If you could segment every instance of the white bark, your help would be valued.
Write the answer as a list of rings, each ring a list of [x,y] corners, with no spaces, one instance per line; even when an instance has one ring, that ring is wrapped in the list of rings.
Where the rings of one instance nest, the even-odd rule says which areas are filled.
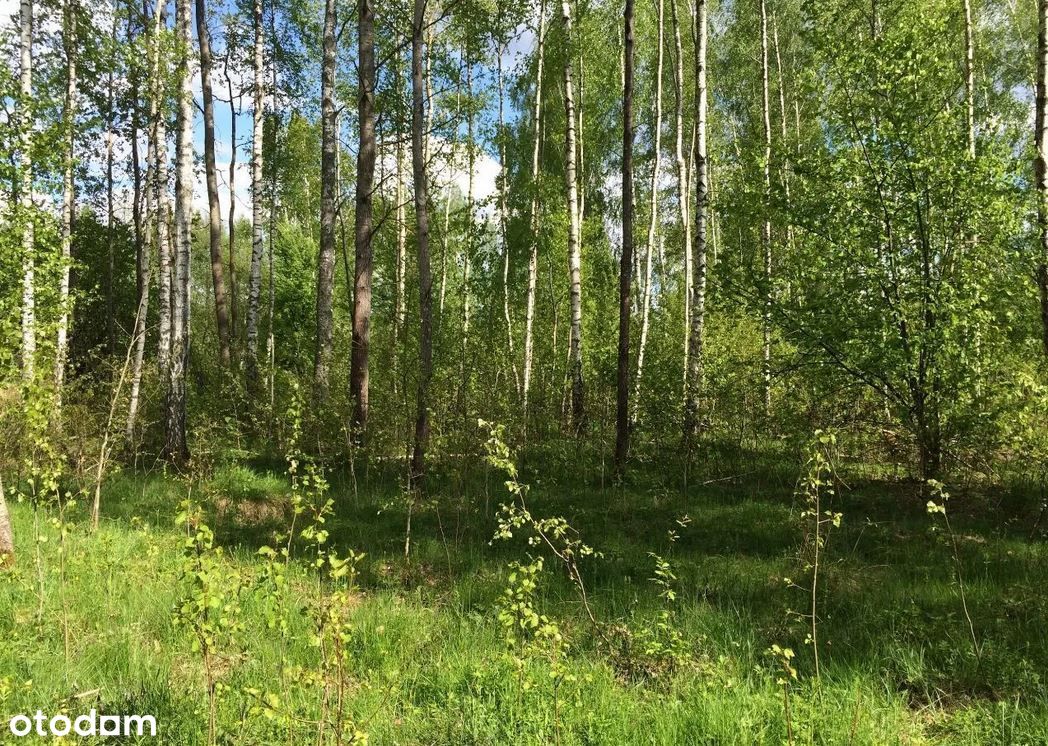
[[[253,120],[251,170],[252,216],[252,249],[248,285],[248,304],[245,333],[247,352],[246,369],[249,381],[253,383],[257,378],[257,356],[260,309],[264,229],[263,196],[263,145],[264,123],[264,51],[262,5],[261,0],[253,0],[253,29],[254,33],[253,54]]]
[[[530,248],[528,268],[528,279],[525,318],[525,331],[522,388],[522,398],[525,421],[528,413],[529,396],[533,362],[533,332],[538,278],[539,216],[538,182],[540,162],[542,121],[542,83],[544,60],[546,0],[541,0],[540,4],[537,34],[537,67],[534,97],[533,118],[533,141],[531,171],[530,236]]]
[[[576,117],[573,85],[572,58],[568,53],[564,67],[564,96],[566,127],[565,146],[565,175],[569,224],[568,233],[568,247],[570,286],[571,332],[569,363],[571,394],[572,430],[579,435],[584,423],[584,403],[582,353],[582,298],[580,224],[577,175],[576,170]],[[572,37],[571,0],[562,0],[562,19],[565,35],[570,50]]]
[[[642,389],[642,381],[646,347],[649,330],[652,298],[653,272],[652,268],[658,218],[658,193],[661,164],[662,85],[664,57],[663,49],[664,39],[664,0],[657,0],[657,42],[653,128],[654,161],[650,189],[650,212],[645,253],[645,280],[643,289],[641,335],[640,337],[632,414],[633,421],[637,420]]]
[[[59,293],[60,318],[58,322],[54,370],[55,392],[55,411],[60,414],[68,348],[68,334],[70,314],[70,285],[72,226],[74,203],[74,165],[75,123],[77,108],[77,62],[76,55],[77,33],[77,13],[76,0],[65,0],[65,23],[63,35],[67,66],[67,82],[63,114],[65,128],[64,137],[66,150],[64,167],[61,224],[61,252],[62,260]]]
[[[34,228],[32,212],[33,169],[31,149],[32,145],[33,117],[32,113],[33,11],[32,0],[20,0],[20,99],[18,104],[20,144],[18,158],[19,187],[18,196],[19,216],[22,223],[22,245],[23,281],[21,325],[22,347],[22,374],[24,380],[31,381],[35,375],[36,341],[35,298],[35,267]]]

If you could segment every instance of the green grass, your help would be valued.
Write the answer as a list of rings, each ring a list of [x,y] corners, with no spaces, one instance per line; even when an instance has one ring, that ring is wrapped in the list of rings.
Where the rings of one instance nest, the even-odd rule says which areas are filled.
[[[798,556],[802,535],[789,464],[683,491],[654,466],[643,468],[623,490],[572,476],[523,474],[534,485],[528,505],[538,515],[563,515],[602,556],[584,561],[583,575],[597,619],[636,630],[651,626],[666,606],[657,594],[650,551],[668,558],[678,578],[672,621],[687,642],[688,661],[649,677],[636,659],[611,650],[588,622],[570,583],[550,560],[535,603],[566,635],[568,680],[554,690],[547,662],[533,658],[522,682],[508,656],[495,605],[507,584],[508,564],[539,551],[517,541],[490,543],[498,503],[506,499],[499,474],[462,463],[433,482],[433,501],[413,512],[411,558],[403,558],[406,508],[395,482],[376,473],[333,479],[336,514],[329,523],[334,547],[366,552],[352,609],[346,712],[374,744],[777,744],[789,741],[834,744],[1048,744],[1047,553],[1042,539],[1030,537],[1038,508],[1004,492],[956,493],[950,508],[980,652],[975,654],[961,606],[951,549],[910,484],[856,481],[835,503],[845,522],[830,538],[821,577],[821,679],[816,682],[804,628],[788,612],[805,608],[806,596],[782,581],[804,577]],[[170,613],[180,595],[181,538],[173,518],[185,487],[165,477],[125,475],[111,477],[103,490],[103,525],[93,534],[82,507],[70,512],[63,570],[54,513],[13,505],[19,564],[0,583],[0,714],[5,719],[18,712],[136,712],[156,715],[164,744],[206,744],[206,696],[201,658]],[[217,538],[245,580],[236,658],[223,667],[219,719],[221,742],[251,744],[290,743],[285,727],[255,712],[247,689],[284,693],[301,720],[317,719],[320,689],[303,684],[318,658],[307,617],[291,609],[285,664],[303,667],[280,686],[280,637],[263,623],[266,598],[256,584],[262,565],[255,551],[283,526],[289,485],[282,476],[238,465],[221,469],[194,492],[208,501]],[[774,643],[795,649],[800,679],[791,685],[789,723],[769,647]],[[317,586],[310,570],[297,561],[291,570],[295,609],[308,603]],[[314,743],[317,729],[301,723],[294,743]],[[692,522],[682,529],[675,521],[687,513]]]

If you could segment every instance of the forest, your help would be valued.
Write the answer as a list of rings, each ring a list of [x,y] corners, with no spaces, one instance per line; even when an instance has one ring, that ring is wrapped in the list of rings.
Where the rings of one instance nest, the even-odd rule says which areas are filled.
[[[30,0],[0,0],[0,464],[0,742],[223,744],[1048,744],[1048,42],[1048,0]]]

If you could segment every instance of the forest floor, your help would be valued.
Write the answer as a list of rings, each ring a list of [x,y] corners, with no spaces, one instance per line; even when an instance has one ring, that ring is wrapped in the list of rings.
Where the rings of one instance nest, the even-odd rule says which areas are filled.
[[[313,638],[320,584],[304,549],[290,563],[286,610],[275,612],[274,592],[263,590],[266,562],[257,550],[287,525],[287,477],[259,466],[224,466],[196,491],[210,504],[209,521],[224,552],[213,558],[231,592],[215,591],[211,666],[218,684],[216,740],[223,744],[317,743],[320,719],[333,743],[337,720],[369,735],[371,744],[782,744],[1048,743],[1048,548],[1037,526],[1039,502],[1005,490],[956,490],[948,508],[955,543],[913,483],[852,474],[831,505],[843,518],[821,551],[818,602],[819,678],[807,636],[809,597],[796,463],[738,470],[740,478],[711,477],[685,490],[662,469],[640,465],[629,487],[528,470],[521,477],[532,484],[527,505],[535,516],[563,516],[600,555],[578,561],[597,630],[558,561],[548,554],[532,600],[518,596],[559,631],[523,649],[506,644],[504,592],[522,579],[509,565],[543,553],[519,538],[492,542],[499,503],[508,500],[501,476],[479,462],[444,469],[431,480],[431,499],[412,508],[410,555],[404,557],[408,509],[393,477],[331,478],[335,513],[326,523],[335,550],[364,552],[355,588],[337,611],[348,624],[342,673],[319,663],[333,648]],[[189,626],[176,623],[173,610],[187,595],[185,533],[174,522],[186,485],[170,477],[122,474],[109,478],[102,492],[102,526],[93,533],[83,504],[66,512],[12,505],[19,563],[0,582],[0,715],[88,711],[153,714],[166,744],[207,744],[208,702],[204,660]],[[652,552],[668,561],[675,601],[661,595]],[[796,680],[769,651],[775,645],[795,651]]]

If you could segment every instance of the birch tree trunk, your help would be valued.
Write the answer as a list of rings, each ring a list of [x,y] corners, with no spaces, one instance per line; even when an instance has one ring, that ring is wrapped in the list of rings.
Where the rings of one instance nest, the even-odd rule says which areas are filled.
[[[414,442],[410,478],[412,486],[421,486],[425,473],[425,456],[429,433],[429,390],[432,374],[432,280],[430,268],[429,243],[428,188],[424,144],[425,106],[423,84],[423,33],[426,20],[425,14],[426,0],[414,0],[412,32],[412,153],[420,302],[420,336],[419,377]]]
[[[695,59],[695,150],[693,167],[695,172],[695,201],[693,243],[693,265],[688,372],[688,392],[685,415],[685,432],[688,439],[697,435],[699,429],[703,371],[703,352],[707,271],[707,213],[708,205],[707,116],[708,97],[706,79],[708,35],[708,15],[707,0],[695,0],[695,36],[696,40]]]
[[[639,344],[632,419],[637,421],[641,392],[646,348],[649,330],[652,300],[653,270],[653,256],[656,240],[659,204],[658,194],[661,165],[662,83],[664,56],[663,50],[664,38],[664,0],[657,0],[657,43],[653,132],[654,161],[650,189],[650,214],[645,251],[645,260],[641,332]]]
[[[337,138],[335,96],[336,38],[336,0],[326,0],[323,31],[322,102],[321,109],[322,127],[320,246],[318,258],[316,316],[316,345],[314,379],[315,398],[319,401],[327,400],[333,328],[333,287],[337,185]]]
[[[759,0],[760,15],[762,95],[762,115],[764,154],[762,167],[763,173],[763,208],[764,216],[761,232],[763,264],[762,353],[762,383],[763,405],[765,417],[770,416],[771,408],[771,315],[772,293],[772,254],[770,209],[771,191],[770,170],[771,148],[771,135],[769,93],[769,68],[768,29],[766,0]]]
[[[683,377],[686,399],[688,376],[693,260],[691,240],[690,195],[688,165],[684,152],[685,127],[684,122],[684,99],[683,50],[677,4],[677,0],[671,0],[671,18],[673,27],[675,51],[674,67],[675,119],[675,160],[677,180],[678,204],[683,241],[682,252],[684,260],[684,323],[683,344],[684,356]],[[689,140],[689,151],[693,149]]]
[[[372,266],[372,201],[376,151],[375,122],[375,56],[374,19],[370,0],[359,0],[358,7],[358,117],[359,137],[356,190],[354,296],[350,384],[354,403],[353,430],[355,437],[362,441],[366,430],[369,399],[369,360]]]
[[[971,0],[963,0],[965,23],[965,68],[966,136],[966,141],[969,157],[974,159],[976,154],[976,136],[974,90],[974,36]]]
[[[264,126],[264,52],[262,0],[253,0],[253,104],[251,172],[252,214],[252,248],[249,272],[245,336],[246,346],[246,371],[249,385],[256,384],[258,377],[258,346],[264,229],[263,198],[263,148]],[[270,195],[271,203],[274,195]]]
[[[65,14],[63,36],[66,60],[67,83],[63,108],[65,151],[63,174],[63,189],[61,223],[61,254],[62,260],[59,293],[60,316],[58,322],[54,370],[55,392],[55,410],[60,416],[66,364],[68,353],[68,334],[70,315],[70,284],[72,229],[74,202],[75,122],[77,114],[77,9],[76,0],[66,0],[64,7]]]
[[[227,226],[228,236],[229,300],[230,330],[230,338],[231,350],[234,355],[238,354],[237,348],[240,334],[235,246],[236,190],[236,171],[238,151],[237,140],[237,107],[235,103],[233,83],[231,73],[231,52],[227,43],[224,68],[229,99],[230,129],[230,142],[231,148],[229,170],[229,182],[228,189],[229,197],[228,222]]]
[[[205,176],[209,210],[209,244],[220,362],[223,366],[228,366],[231,360],[229,337],[229,325],[221,245],[222,240],[221,215],[218,191],[215,144],[214,100],[211,81],[212,55],[210,43],[210,34],[207,23],[206,0],[195,0],[196,16],[196,27],[199,49],[201,86],[203,107]]]
[[[161,382],[169,379],[172,336],[172,248],[169,231],[171,208],[168,196],[167,133],[164,113],[165,103],[160,75],[161,46],[161,30],[166,29],[167,9],[160,2],[154,15],[154,38],[157,75],[152,81],[153,99],[158,109],[152,119],[152,126],[155,133],[152,138],[155,145],[155,173],[156,227],[159,276],[158,289],[159,323],[158,346],[158,365]]]
[[[1038,19],[1039,27],[1037,53],[1035,140],[1037,152],[1035,162],[1035,184],[1037,196],[1040,249],[1039,265],[1037,274],[1041,300],[1042,338],[1045,355],[1048,356],[1048,92],[1046,88],[1048,84],[1048,0],[1038,0]]]
[[[617,475],[623,473],[629,446],[630,309],[630,301],[633,261],[633,138],[634,34],[634,0],[625,0],[624,19],[623,131],[622,180],[622,244],[619,277],[619,309],[615,467]]]
[[[570,286],[571,328],[569,375],[571,380],[572,429],[576,436],[581,435],[584,425],[584,394],[582,356],[582,301],[580,227],[577,177],[576,170],[576,125],[572,73],[572,57],[569,51],[565,58],[564,69],[564,98],[566,121],[565,152],[565,175],[569,223],[568,236],[568,247]],[[562,0],[562,18],[565,36],[570,51],[572,35],[571,0]]]
[[[33,179],[32,148],[33,116],[32,112],[33,8],[32,0],[20,0],[20,80],[18,109],[20,146],[18,152],[18,172],[19,176],[18,205],[22,227],[22,272],[23,276],[21,324],[22,378],[28,382],[35,378],[36,338],[35,301],[35,240],[32,204]]]
[[[191,15],[190,0],[177,0],[176,7],[177,38],[181,46],[176,74],[179,85],[176,140],[177,144],[176,167],[175,241],[172,275],[172,324],[170,369],[167,399],[165,455],[177,463],[188,461],[189,453],[186,435],[186,380],[189,344],[189,285],[193,176],[193,100],[191,68],[188,51],[191,47]]]
[[[539,221],[539,175],[542,133],[542,108],[546,5],[544,0],[540,1],[537,35],[537,65],[532,123],[533,131],[531,172],[530,229],[530,245],[525,316],[525,330],[522,393],[523,413],[526,427],[529,408],[529,398],[534,349],[533,335],[538,277]]]
[[[506,335],[509,357],[509,366],[512,371],[515,391],[520,396],[520,379],[515,357],[513,327],[511,311],[509,282],[510,268],[510,257],[508,239],[508,167],[505,143],[506,134],[505,125],[504,102],[505,97],[502,58],[505,46],[500,42],[496,49],[498,97],[498,144],[500,169],[498,201],[500,240],[503,257],[502,277],[503,291],[503,317],[506,327]]]
[[[147,130],[149,141],[146,157],[145,210],[141,288],[134,332],[134,354],[128,411],[125,429],[125,438],[129,444],[134,444],[146,345],[149,297],[151,290],[152,264],[152,248],[157,232],[152,228],[158,213],[156,188],[158,144],[156,140],[157,131],[156,124],[159,117],[158,99],[155,86],[159,75],[159,28],[160,12],[159,7],[154,13],[154,28],[148,38],[149,70],[147,77],[147,95],[149,103]]]
[[[0,570],[12,567],[15,562],[15,551],[12,527],[3,485],[2,478],[0,478]]]

